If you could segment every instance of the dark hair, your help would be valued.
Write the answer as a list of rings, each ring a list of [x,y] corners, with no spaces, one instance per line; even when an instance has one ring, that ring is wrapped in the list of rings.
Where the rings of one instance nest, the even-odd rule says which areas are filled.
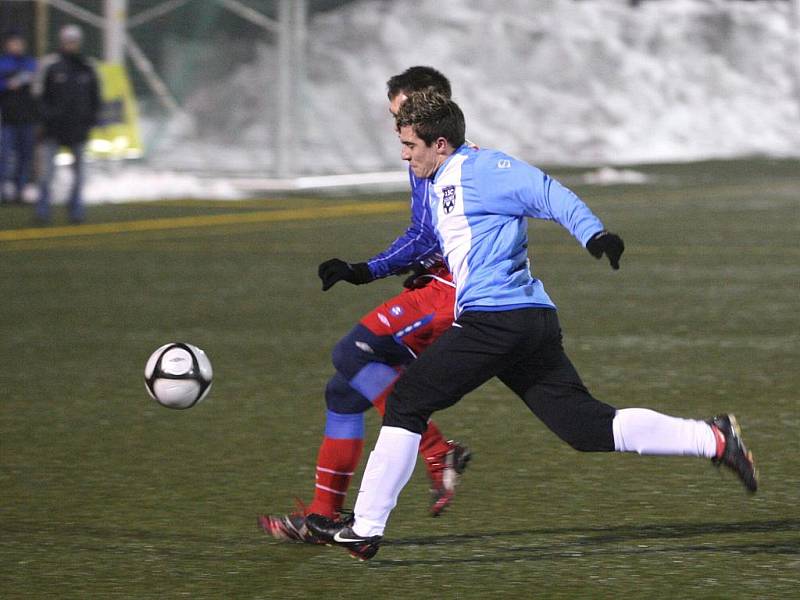
[[[12,27],[3,32],[3,41],[7,41],[13,39],[24,39],[24,37],[21,30],[17,28]]]
[[[449,80],[440,72],[433,68],[428,66],[413,66],[401,73],[392,77],[387,81],[388,95],[389,100],[391,100],[401,93],[409,94],[413,92],[429,89],[438,92],[448,98],[451,98],[451,88]]]
[[[463,113],[458,105],[445,95],[427,89],[422,91],[412,92],[401,106],[395,118],[397,130],[404,126],[412,126],[415,133],[428,147],[435,140],[441,137],[445,138],[455,149],[459,147],[465,142],[465,121]]]

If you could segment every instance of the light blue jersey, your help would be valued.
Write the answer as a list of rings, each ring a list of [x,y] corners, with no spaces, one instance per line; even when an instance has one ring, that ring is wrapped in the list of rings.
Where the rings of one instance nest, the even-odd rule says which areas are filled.
[[[455,316],[466,310],[507,310],[526,307],[556,307],[545,291],[542,282],[531,275],[528,254],[527,217],[556,221],[564,227],[584,246],[593,235],[603,230],[603,224],[575,194],[537,168],[496,150],[478,149],[463,145],[445,161],[428,184],[432,223],[457,287]]]

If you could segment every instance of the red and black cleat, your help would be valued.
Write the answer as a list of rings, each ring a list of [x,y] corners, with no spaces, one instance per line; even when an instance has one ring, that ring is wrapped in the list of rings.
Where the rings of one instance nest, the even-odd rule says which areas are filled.
[[[302,513],[298,513],[279,515],[259,515],[257,521],[260,528],[267,534],[281,541],[305,543],[310,544],[325,544],[309,530],[306,524],[306,516]]]
[[[758,483],[758,474],[751,451],[747,449],[742,439],[741,430],[734,415],[718,415],[706,421],[711,427],[717,439],[718,456],[712,459],[712,463],[717,467],[724,465],[733,471],[739,478],[747,490],[753,493],[757,491]]]
[[[455,494],[455,489],[472,456],[471,451],[465,446],[452,440],[447,442],[448,450],[438,455],[425,458],[429,476],[431,480],[431,490],[432,502],[430,510],[433,517],[439,516],[453,501]]]

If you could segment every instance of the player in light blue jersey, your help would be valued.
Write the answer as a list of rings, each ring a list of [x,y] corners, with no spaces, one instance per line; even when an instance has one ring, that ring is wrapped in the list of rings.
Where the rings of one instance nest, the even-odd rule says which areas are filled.
[[[467,310],[496,311],[527,307],[556,308],[540,281],[531,275],[527,251],[527,217],[555,220],[561,224],[584,246],[596,235],[603,231],[602,223],[573,193],[538,169],[501,152],[460,146],[448,159],[430,180],[432,224],[446,253],[446,258],[457,282],[456,316]],[[611,255],[617,260],[623,249],[622,241],[614,234],[601,236],[610,246]]]
[[[427,179],[430,222],[424,224],[435,232],[456,285],[456,322],[402,374],[387,402],[383,426],[364,473],[353,520],[337,521],[313,514],[307,518],[308,526],[321,540],[344,546],[356,557],[369,560],[378,550],[387,520],[412,472],[419,440],[431,413],[448,407],[496,375],[559,437],[580,452],[612,451],[705,457],[734,471],[750,493],[757,490],[757,475],[752,455],[744,446],[735,417],[726,414],[703,420],[675,418],[642,408],[617,409],[591,396],[563,349],[557,313],[541,282],[531,274],[527,252],[527,217],[557,221],[597,258],[606,255],[616,270],[624,247],[620,237],[605,230],[602,223],[576,195],[535,167],[496,150],[477,150],[464,144],[464,116],[454,101],[435,93],[423,92],[410,95],[396,117],[403,155],[417,178]]]

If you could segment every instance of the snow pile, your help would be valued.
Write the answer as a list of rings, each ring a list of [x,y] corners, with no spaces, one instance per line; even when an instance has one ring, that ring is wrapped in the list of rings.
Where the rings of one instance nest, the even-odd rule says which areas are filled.
[[[317,16],[310,22],[308,58],[309,80],[304,92],[303,121],[296,133],[300,155],[294,170],[300,174],[339,173],[397,168],[399,150],[387,112],[384,83],[388,76],[415,64],[431,64],[451,78],[455,97],[467,115],[468,135],[485,147],[497,147],[538,164],[621,164],[751,155],[800,156],[800,39],[791,2],[731,2],[719,0],[647,1],[633,9],[627,0],[538,0],[406,0],[402,2],[363,0]],[[241,65],[226,81],[211,81],[185,105],[194,120],[194,127],[179,127],[163,136],[150,159],[161,166],[266,172],[273,168],[276,48],[262,45],[254,63]]]

